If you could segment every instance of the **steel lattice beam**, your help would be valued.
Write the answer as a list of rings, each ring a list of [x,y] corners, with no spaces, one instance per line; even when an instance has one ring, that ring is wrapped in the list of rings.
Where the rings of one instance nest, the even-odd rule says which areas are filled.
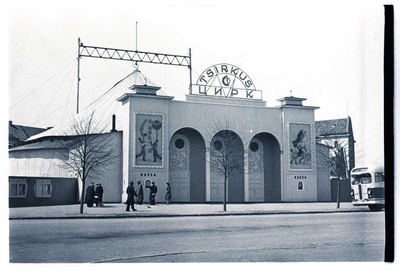
[[[124,49],[120,49],[92,46],[83,45],[78,37],[78,56],[77,60],[78,65],[77,80],[77,113],[79,113],[79,87],[80,77],[79,73],[80,67],[80,57],[88,57],[106,59],[123,60],[127,61],[142,62],[157,64],[173,65],[178,66],[185,66],[189,68],[190,83],[189,84],[189,93],[192,94],[192,86],[191,49],[189,49],[189,56],[167,54],[128,50]]]
[[[139,51],[135,51],[123,49],[107,48],[103,47],[91,46],[83,45],[81,42],[79,45],[79,57],[89,57],[106,59],[125,60],[127,61],[142,62],[157,64],[161,64],[191,67],[191,56],[174,55],[170,54],[156,53]]]

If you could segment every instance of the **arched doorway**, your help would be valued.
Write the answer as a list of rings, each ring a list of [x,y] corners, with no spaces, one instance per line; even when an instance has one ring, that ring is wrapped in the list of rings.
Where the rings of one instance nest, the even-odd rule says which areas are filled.
[[[248,155],[249,175],[248,187],[249,189],[249,202],[265,202],[264,191],[264,149],[263,144],[258,138],[253,138],[249,145]]]
[[[169,181],[171,186],[172,202],[206,202],[205,167],[205,145],[203,137],[196,130],[189,128],[184,128],[177,131],[171,138],[169,145]]]
[[[268,133],[259,133],[250,141],[248,153],[249,167],[249,201],[254,202],[281,202],[281,156],[279,143],[274,136]]]
[[[210,201],[216,201],[221,202],[224,198],[224,191],[225,171],[228,175],[227,188],[227,202],[244,202],[244,152],[242,140],[240,138],[235,132],[228,130],[224,130],[219,132],[212,138],[210,146]]]

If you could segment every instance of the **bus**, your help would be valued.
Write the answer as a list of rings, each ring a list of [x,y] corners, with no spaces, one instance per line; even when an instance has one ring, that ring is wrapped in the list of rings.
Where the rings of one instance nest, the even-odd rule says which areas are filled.
[[[374,166],[356,167],[351,170],[351,188],[352,204],[355,206],[368,206],[371,211],[378,211],[382,210],[385,206],[385,180],[384,167],[380,165],[372,165]]]

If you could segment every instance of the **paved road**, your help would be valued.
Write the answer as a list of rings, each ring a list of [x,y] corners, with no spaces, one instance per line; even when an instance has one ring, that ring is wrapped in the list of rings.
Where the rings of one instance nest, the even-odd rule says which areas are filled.
[[[90,219],[14,220],[10,221],[10,262],[19,263],[40,263],[111,262],[269,262],[328,261],[384,261],[384,213],[362,212],[363,213],[304,214],[240,216],[148,218],[104,219]]]

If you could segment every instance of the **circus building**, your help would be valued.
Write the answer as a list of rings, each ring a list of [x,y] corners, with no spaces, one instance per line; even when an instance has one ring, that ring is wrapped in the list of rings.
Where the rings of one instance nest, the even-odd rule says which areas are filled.
[[[246,84],[251,87],[254,85],[246,74],[230,72],[238,68],[228,64],[221,64],[210,67],[199,78],[197,92],[187,96],[185,101],[174,100],[173,97],[157,94],[161,87],[146,85],[135,85],[130,87],[130,91],[121,96],[118,100],[122,104],[124,121],[123,145],[128,147],[123,156],[124,179],[143,180],[147,187],[153,181],[161,184],[168,180],[172,188],[172,197],[175,202],[219,202],[223,199],[224,177],[218,169],[219,164],[212,161],[217,159],[215,149],[220,144],[224,144],[219,138],[220,130],[228,130],[235,139],[235,158],[238,164],[229,175],[227,198],[228,202],[252,202],[317,201],[317,188],[315,155],[314,111],[316,107],[302,105],[304,98],[286,97],[278,100],[282,103],[276,108],[267,107],[265,102],[255,97],[261,94],[259,90],[246,88]],[[242,85],[236,84],[234,88],[228,82],[241,81]]]
[[[115,115],[117,120],[110,132],[120,149],[120,155],[103,175],[93,177],[94,181],[102,183],[105,188],[104,202],[123,202],[125,198],[125,191],[130,181],[141,181],[146,190],[154,181],[158,187],[156,202],[164,202],[165,183],[169,182],[172,188],[172,202],[183,203],[207,203],[222,202],[224,195],[224,174],[216,161],[221,159],[218,153],[230,143],[235,152],[231,157],[235,162],[235,166],[230,169],[226,184],[228,203],[263,202],[301,202],[316,201],[320,199],[331,200],[324,194],[329,194],[329,176],[318,173],[317,149],[314,111],[319,107],[304,105],[306,99],[289,95],[278,99],[280,104],[275,107],[268,107],[266,101],[262,100],[262,91],[257,89],[247,73],[238,67],[226,63],[214,65],[204,70],[183,100],[178,100],[164,93],[162,89],[136,69],[117,84],[118,92],[110,107],[110,124],[111,115]],[[10,179],[44,178],[50,183],[52,179],[66,178],[71,182],[72,173],[60,170],[49,170],[45,165],[47,172],[28,172],[23,169],[36,158],[35,153],[41,154],[40,163],[50,163],[52,157],[48,156],[49,162],[43,156],[45,149],[64,137],[53,128],[28,139],[25,145],[10,150]],[[223,139],[225,134],[229,134],[230,142]],[[74,196],[78,200],[78,192],[74,192]],[[36,148],[28,147],[34,143]],[[148,201],[146,192],[144,201]]]

